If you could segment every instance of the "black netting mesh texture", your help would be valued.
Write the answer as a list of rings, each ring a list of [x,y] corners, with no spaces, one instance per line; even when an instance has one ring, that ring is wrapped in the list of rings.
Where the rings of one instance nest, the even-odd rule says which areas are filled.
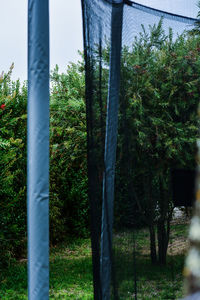
[[[91,214],[91,232],[93,267],[94,299],[176,299],[178,287],[177,278],[182,276],[180,271],[183,264],[182,258],[178,259],[187,247],[186,239],[189,210],[178,209],[174,210],[172,172],[173,168],[182,168],[181,160],[176,163],[176,158],[165,160],[166,154],[159,143],[163,143],[159,130],[163,130],[165,136],[165,123],[169,119],[177,123],[186,122],[184,111],[176,115],[176,103],[173,105],[169,116],[169,109],[166,109],[167,101],[160,101],[160,97],[167,99],[177,92],[181,98],[186,91],[175,91],[178,84],[178,74],[173,77],[174,90],[169,87],[166,74],[169,70],[166,53],[170,52],[172,56],[177,55],[176,48],[184,41],[185,37],[179,37],[186,30],[192,30],[194,23],[194,19],[164,12],[129,1],[113,0],[82,0],[86,78],[87,133],[88,139],[88,165],[89,195]],[[167,280],[170,288],[167,293],[163,291],[162,284]],[[194,162],[188,161],[186,168],[194,169]],[[189,109],[195,111],[196,101],[191,102]]]

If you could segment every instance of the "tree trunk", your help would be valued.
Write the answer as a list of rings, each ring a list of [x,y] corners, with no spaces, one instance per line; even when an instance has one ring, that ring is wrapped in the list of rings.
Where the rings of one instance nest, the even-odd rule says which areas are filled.
[[[158,221],[157,228],[158,248],[158,259],[159,263],[165,265],[166,263],[167,250],[168,244],[168,240],[169,240],[167,232],[166,233],[165,222],[163,220],[159,220],[161,221]]]
[[[171,214],[169,214],[169,194],[164,187],[163,180],[162,176],[159,179],[159,183],[160,197],[159,202],[160,214],[159,219],[157,225],[157,229],[158,249],[158,259],[159,263],[165,265],[166,263],[167,250],[168,246],[170,229],[170,218]],[[163,176],[167,176],[165,171],[164,173],[163,171]]]
[[[150,224],[149,228],[150,236],[150,246],[151,256],[151,260],[152,264],[156,264],[157,263],[157,259],[156,244],[155,229],[153,224]]]

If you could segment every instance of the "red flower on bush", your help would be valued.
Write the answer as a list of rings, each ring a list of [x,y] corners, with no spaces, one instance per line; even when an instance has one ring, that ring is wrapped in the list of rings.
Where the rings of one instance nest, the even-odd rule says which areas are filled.
[[[1,107],[1,109],[5,109],[6,105],[4,104],[2,104]]]
[[[142,67],[139,65],[135,65],[135,67],[134,65],[135,69],[140,69]]]

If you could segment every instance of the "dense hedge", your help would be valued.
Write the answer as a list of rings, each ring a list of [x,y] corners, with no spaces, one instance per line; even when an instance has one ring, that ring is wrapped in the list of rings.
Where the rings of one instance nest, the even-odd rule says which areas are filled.
[[[0,158],[1,156],[0,163],[0,214],[0,264],[10,260],[8,259],[15,254],[16,256],[21,253],[21,249],[24,247],[26,236],[26,187],[26,121],[26,109],[27,89],[25,84],[21,89],[19,81],[15,82],[11,82],[10,78],[13,66],[7,74],[2,74],[0,80]]]
[[[87,192],[86,159],[86,118],[84,98],[84,80],[83,67],[71,64],[68,68],[66,74],[59,75],[57,67],[52,74],[52,85],[50,109],[50,210],[50,241],[55,244],[63,239],[66,234],[83,236],[88,235],[88,228],[89,226]],[[19,81],[15,82],[10,81],[13,65],[7,74],[2,74],[0,81],[0,195],[0,264],[7,264],[12,256],[18,257],[26,250],[27,235],[26,230],[26,141],[27,101],[27,88],[26,83],[20,87]]]
[[[122,99],[120,109],[119,130],[118,145],[119,143],[117,172],[118,184],[122,192],[117,202],[116,214],[119,224],[124,224],[128,221],[139,225],[138,216],[149,228],[151,237],[152,259],[153,263],[157,260],[156,249],[158,244],[158,258],[161,263],[166,263],[166,253],[169,240],[170,224],[173,208],[171,185],[171,169],[193,169],[195,165],[195,145],[198,131],[197,116],[197,107],[199,102],[200,88],[200,37],[186,33],[176,39],[170,29],[168,36],[163,32],[162,19],[157,26],[153,26],[148,34],[145,30],[136,39],[132,49],[124,48],[122,54],[122,69],[121,78],[122,82],[121,95]],[[124,198],[129,199],[124,206]],[[157,229],[157,238],[155,232],[155,225]],[[139,212],[134,215],[136,208]]]
[[[146,185],[140,179],[146,180],[144,174],[151,173],[152,181],[150,185],[163,186],[164,193],[167,189],[167,175],[171,166],[186,167],[194,166],[195,141],[197,134],[196,109],[200,92],[200,37],[185,35],[175,40],[170,32],[168,36],[163,33],[161,24],[153,29],[150,35],[143,33],[135,43],[133,49],[123,49],[122,58],[122,79],[125,91],[124,100],[126,107],[120,106],[120,124],[118,150],[118,162],[117,171],[122,178],[121,183],[125,187],[130,185],[133,181],[137,183],[136,190],[141,190],[140,185]],[[67,235],[87,235],[89,225],[87,191],[86,134],[86,122],[84,80],[84,68],[82,63],[76,63],[69,66],[65,74],[59,74],[57,66],[51,75],[51,102],[50,107],[51,115],[50,138],[50,233],[51,243],[57,243]],[[21,87],[19,81],[15,82],[11,81],[12,66],[10,71],[0,77],[0,222],[0,264],[8,263],[10,258],[20,256],[26,247],[26,123],[27,87],[25,82]],[[134,160],[134,173],[130,170],[129,174],[130,182],[126,179],[126,143],[123,139],[123,131],[125,127],[129,129],[129,141],[133,146],[130,153]],[[164,213],[162,203],[157,198],[153,205],[149,205],[151,209],[160,203],[159,207],[161,219],[167,220],[168,208]],[[123,202],[119,198],[118,212],[123,211]],[[104,58],[106,67],[109,52],[105,49]],[[119,224],[124,222],[118,213],[117,220]],[[152,165],[156,166],[153,172],[148,168]],[[123,113],[126,109],[126,119],[124,124]],[[158,216],[150,215],[154,219]],[[127,191],[123,189],[124,196]],[[145,213],[149,214],[148,208]]]
[[[87,186],[86,131],[86,117],[84,97],[85,88],[83,66],[72,64],[68,68],[66,74],[58,75],[58,67],[56,67],[51,76],[52,87],[51,96],[51,106],[50,149],[50,184],[51,188],[50,197],[50,205],[51,241],[55,242],[63,238],[64,233],[70,234],[83,235],[88,234],[88,213]]]

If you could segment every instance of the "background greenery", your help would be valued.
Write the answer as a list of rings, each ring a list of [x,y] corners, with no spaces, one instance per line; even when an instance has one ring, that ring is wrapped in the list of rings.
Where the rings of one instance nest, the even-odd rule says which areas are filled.
[[[199,101],[200,88],[199,84],[200,80],[199,72],[200,68],[200,40],[198,35],[186,33],[176,39],[170,29],[168,35],[162,30],[162,18],[158,25],[153,25],[148,32],[143,27],[143,32],[136,38],[132,48],[124,48],[122,52],[121,83],[121,95],[119,125],[117,169],[117,186],[119,190],[117,194],[116,209],[117,222],[122,226],[131,220],[133,225],[146,224],[149,228],[151,243],[151,254],[152,262],[166,263],[166,256],[170,232],[170,221],[172,217],[173,207],[171,181],[171,173],[173,169],[195,169],[195,162],[196,140],[198,131],[197,116],[197,108]],[[131,210],[136,213],[127,217]],[[156,243],[158,247],[158,253],[156,253]],[[157,226],[157,235],[154,233]],[[124,198],[128,200],[124,203]]]
[[[118,147],[117,179],[123,187],[117,195],[116,220],[118,227],[126,225],[124,217],[131,203],[126,204],[123,200],[126,194],[130,193],[130,186],[134,182],[134,192],[139,200],[138,208],[141,218],[145,218],[151,234],[151,258],[153,262],[158,260],[163,264],[166,260],[166,253],[169,240],[169,223],[171,219],[173,206],[169,184],[170,171],[172,167],[187,168],[194,168],[195,146],[197,131],[196,111],[200,93],[200,39],[198,35],[186,33],[175,40],[170,30],[169,35],[163,34],[162,21],[150,30],[149,35],[144,31],[134,43],[133,49],[124,48],[122,52],[122,71],[121,75],[122,83],[121,96],[123,100],[120,105]],[[84,67],[82,61],[76,64],[71,64],[63,74],[59,74],[58,66],[51,74],[50,131],[50,243],[55,246],[68,236],[89,237],[89,206],[87,196],[87,166],[85,84]],[[13,65],[10,71],[0,77],[0,220],[0,266],[6,267],[12,258],[18,258],[25,254],[26,250],[26,122],[27,87],[26,83],[20,85],[20,81],[12,82],[11,77]],[[103,57],[105,70],[101,73],[107,77],[108,49],[104,49]],[[128,179],[126,174],[127,166],[126,160],[127,154],[135,159],[131,161]],[[157,259],[156,246],[156,226],[159,251]],[[124,130],[127,130],[128,142],[124,135]]]

